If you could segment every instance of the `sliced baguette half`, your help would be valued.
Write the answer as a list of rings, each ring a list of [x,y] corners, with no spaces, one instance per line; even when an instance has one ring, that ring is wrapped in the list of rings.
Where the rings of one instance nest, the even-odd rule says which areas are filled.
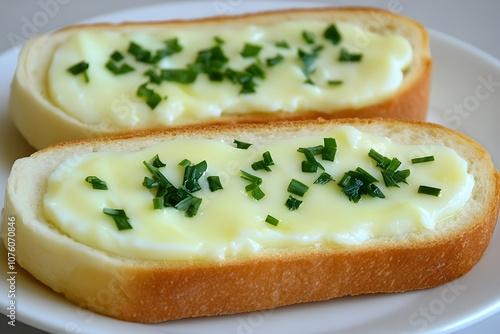
[[[2,218],[2,234],[5,245],[7,240],[9,217],[16,217],[16,261],[37,279],[74,302],[96,312],[127,321],[150,323],[182,318],[228,314],[274,308],[291,304],[324,300],[350,295],[400,292],[437,286],[457,278],[469,272],[480,259],[488,246],[497,221],[500,197],[499,173],[495,169],[487,152],[473,140],[453,130],[430,123],[398,120],[365,119],[321,120],[316,121],[282,122],[263,125],[234,125],[181,128],[168,131],[148,132],[138,135],[70,142],[54,145],[15,162],[8,181]],[[160,142],[186,138],[208,138],[231,141],[235,138],[248,138],[261,143],[276,139],[290,139],[300,136],[312,135],[346,124],[365,132],[389,137],[394,142],[409,144],[431,144],[444,145],[453,149],[468,162],[468,172],[474,177],[475,185],[470,198],[457,214],[438,223],[435,229],[384,238],[376,238],[357,246],[281,249],[264,249],[255,256],[222,260],[148,261],[121,257],[88,247],[63,234],[44,217],[42,200],[47,184],[48,176],[67,158],[97,151],[134,151]]]
[[[135,128],[125,127],[108,120],[94,124],[85,123],[71,116],[59,108],[51,99],[47,82],[48,72],[56,48],[74,34],[81,31],[110,31],[127,32],[148,31],[153,32],[166,29],[201,29],[223,26],[233,28],[245,27],[251,25],[267,25],[277,22],[308,20],[331,22],[340,21],[350,22],[376,34],[398,34],[408,40],[413,50],[413,57],[411,63],[405,71],[402,84],[388,96],[378,102],[361,107],[342,110],[310,110],[292,113],[288,112],[250,109],[242,113],[224,113],[220,116],[201,119],[192,119],[186,126],[193,124],[258,123],[280,120],[290,120],[313,119],[317,117],[330,118],[357,117],[361,118],[378,117],[425,120],[428,105],[432,64],[427,33],[424,27],[409,18],[384,10],[369,8],[350,8],[298,9],[233,16],[181,21],[131,23],[82,25],[69,27],[50,34],[39,35],[26,42],[20,53],[10,95],[10,113],[17,128],[32,146],[38,149],[62,141],[121,134],[138,130]]]

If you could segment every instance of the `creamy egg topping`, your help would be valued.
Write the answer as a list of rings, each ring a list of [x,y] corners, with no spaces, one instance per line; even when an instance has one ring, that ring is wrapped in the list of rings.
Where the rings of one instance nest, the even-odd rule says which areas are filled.
[[[53,103],[70,116],[85,123],[98,124],[104,122],[126,128],[184,124],[212,118],[218,118],[225,114],[243,114],[257,111],[294,113],[311,110],[326,112],[349,108],[358,108],[380,101],[394,93],[402,83],[405,70],[411,62],[413,54],[411,44],[403,36],[374,34],[355,24],[345,22],[291,21],[262,26],[234,27],[213,26],[202,29],[177,28],[142,31],[78,31],[58,46],[48,72],[48,92]]]
[[[130,258],[179,260],[192,259],[221,259],[255,254],[266,248],[335,247],[364,244],[373,238],[400,235],[433,229],[441,221],[455,214],[470,197],[475,181],[467,171],[467,162],[451,149],[443,146],[402,145],[387,138],[364,133],[351,126],[343,126],[318,135],[256,144],[244,148],[245,138],[235,138],[236,142],[204,139],[182,139],[167,141],[133,152],[96,152],[70,158],[62,163],[49,178],[44,200],[46,218],[73,239],[93,248]]]

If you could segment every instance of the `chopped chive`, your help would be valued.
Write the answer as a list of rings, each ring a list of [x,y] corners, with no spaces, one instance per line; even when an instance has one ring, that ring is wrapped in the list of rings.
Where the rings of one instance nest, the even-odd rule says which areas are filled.
[[[304,148],[300,148],[296,151],[303,153],[306,157],[306,161],[303,161],[301,166],[303,172],[316,172],[318,167],[322,169],[323,170],[325,170],[323,166],[318,162],[317,161],[314,156],[315,155],[322,153],[324,147],[320,145],[317,145],[319,146]]]
[[[373,182],[377,182],[377,180],[362,168],[358,167],[355,171],[350,171],[346,172],[338,184],[342,189],[342,193],[348,196],[349,200],[355,203],[359,202],[362,195],[368,195],[374,197],[385,198],[385,196],[382,192]]]
[[[290,48],[289,44],[284,40],[280,41],[275,42],[275,46],[279,48],[283,48],[288,49]]]
[[[318,169],[318,164],[317,162],[303,161],[302,160],[301,167],[301,171],[305,173],[316,173]]]
[[[268,166],[274,165],[274,162],[269,151],[267,151],[263,153],[263,160],[258,161],[253,163],[252,165],[252,169],[254,170],[258,170],[263,169],[269,172],[272,171],[270,167]]]
[[[313,73],[314,72],[313,65],[316,60],[318,55],[314,52],[310,53],[308,53],[301,49],[299,49],[298,52],[298,56],[301,61],[302,61],[303,65],[303,72],[305,76],[309,79],[309,75]]]
[[[89,64],[87,62],[83,61],[80,62],[68,68],[67,71],[74,75],[76,75],[84,72],[89,68]]]
[[[118,229],[119,230],[123,230],[130,229],[134,228],[129,224],[128,218],[124,210],[123,209],[119,209],[103,208],[103,213],[112,217]]]
[[[285,204],[291,212],[292,211],[297,210],[303,202],[303,201],[297,199],[291,195],[290,194],[288,198],[285,203]]]
[[[192,217],[196,215],[201,204],[202,200],[203,199],[193,196],[189,196],[183,199],[175,205],[175,208],[181,211],[185,211],[185,215],[188,217]]]
[[[159,185],[158,181],[152,179],[148,177],[144,177],[143,183],[142,184],[145,188],[149,189],[154,188],[159,186]]]
[[[164,53],[166,54],[164,55],[170,55],[181,52],[183,49],[182,45],[179,44],[178,39],[179,38],[172,38],[172,39],[164,41],[166,48]]]
[[[130,42],[127,52],[134,56],[136,60],[140,62],[144,62],[148,63],[151,62],[151,51],[146,50],[144,49],[138,44],[134,42]]]
[[[306,193],[309,188],[308,186],[301,182],[295,179],[292,179],[288,186],[287,190],[291,193],[302,197]]]
[[[252,197],[258,201],[264,197],[265,195],[265,194],[261,189],[259,186],[252,191]]]
[[[346,49],[342,47],[340,51],[340,54],[338,60],[341,62],[358,62],[362,60],[362,54],[349,53]]]
[[[193,83],[196,79],[199,73],[193,69],[189,67],[185,69],[162,69],[160,78],[166,81],[175,82],[185,84]]]
[[[244,142],[238,140],[234,140],[233,143],[236,144],[236,148],[241,149],[248,149],[252,144]]]
[[[277,54],[275,57],[271,58],[267,58],[266,61],[266,62],[269,67],[275,66],[276,65],[284,60],[284,58],[281,54]]]
[[[214,40],[216,43],[220,45],[225,43],[225,41],[218,36],[214,36]]]
[[[442,189],[433,187],[422,185],[420,185],[418,189],[418,193],[435,196],[439,196],[441,190]]]
[[[323,35],[325,39],[329,40],[335,45],[339,44],[342,39],[341,35],[337,29],[336,25],[334,24],[330,24],[332,25],[328,26]]]
[[[248,192],[252,191],[258,187],[259,187],[259,184],[255,182],[253,182],[251,183],[246,186],[245,187],[245,191]]]
[[[152,110],[156,108],[156,106],[160,103],[162,99],[160,95],[155,92],[154,90],[150,89],[147,87],[147,83],[140,85],[139,87],[136,94],[139,97],[143,97],[145,98],[148,105]]]
[[[253,175],[242,170],[240,170],[241,174],[242,174],[241,176],[242,178],[247,180],[258,185],[262,184],[262,179],[259,177]]]
[[[412,164],[416,164],[421,163],[435,161],[435,160],[434,156],[427,156],[423,157],[415,158],[411,159]]]
[[[184,173],[183,182],[184,187],[190,192],[195,192],[202,189],[198,182],[201,177],[205,172],[207,168],[207,162],[204,160],[199,163],[195,165],[186,165]]]
[[[207,179],[210,191],[212,192],[223,189],[223,187],[221,183],[220,178],[219,176],[208,176]]]
[[[111,59],[118,62],[124,59],[124,57],[120,52],[115,50],[110,56],[110,58],[113,58]]]
[[[199,51],[197,57],[193,66],[200,72],[206,73],[208,74],[216,72],[220,72],[224,66],[229,60],[224,53],[220,45],[218,45],[211,48]]]
[[[321,153],[322,155],[322,159],[328,161],[332,161],[333,163],[337,150],[337,144],[335,139],[333,138],[324,138],[324,147]]]
[[[256,63],[254,63],[252,64],[246,68],[245,69],[246,72],[255,77],[261,78],[261,79],[265,78],[265,72],[261,69],[260,65],[259,67]]]
[[[85,82],[87,83],[89,82],[89,78],[87,72],[87,71],[89,67],[89,63],[85,62],[86,61],[82,61],[72,66],[67,69],[68,72],[74,75],[77,75],[81,73],[83,74]]]
[[[154,198],[153,199],[153,208],[156,210],[165,208],[164,207],[164,197],[156,197]]]
[[[258,45],[247,43],[245,43],[243,51],[240,53],[242,57],[254,57],[258,55],[262,48],[263,47]]]
[[[154,167],[159,168],[164,167],[167,165],[161,161],[158,154],[156,154],[150,161],[150,162]]]
[[[135,71],[133,67],[126,63],[120,65],[116,64],[125,58],[124,57],[119,51],[114,51],[110,56],[110,57],[109,61],[105,64],[105,67],[111,72],[116,75],[120,75]]]
[[[106,182],[102,180],[95,176],[87,176],[85,179],[85,181],[91,184],[92,184],[93,189],[104,190],[108,190],[108,188]]]
[[[266,222],[274,226],[277,226],[278,225],[280,221],[274,217],[270,215],[267,215],[266,220],[265,218],[265,222]]]
[[[323,172],[314,182],[314,184],[325,184],[331,181],[333,181],[333,179],[331,175],[325,172]]]
[[[314,44],[315,40],[315,38],[314,33],[310,31],[305,30],[302,32],[302,36],[304,40],[305,40],[307,44]]]
[[[183,159],[178,165],[185,168],[186,167],[190,165],[191,163],[192,162],[188,159]]]
[[[328,85],[333,86],[338,86],[344,83],[343,82],[342,80],[328,80]]]

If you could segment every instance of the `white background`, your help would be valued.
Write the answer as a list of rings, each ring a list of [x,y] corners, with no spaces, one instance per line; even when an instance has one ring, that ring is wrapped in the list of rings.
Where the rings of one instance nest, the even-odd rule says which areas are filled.
[[[500,1],[494,0],[467,1],[463,0],[362,0],[355,1],[316,0],[330,6],[352,5],[373,6],[391,10],[396,10],[402,14],[418,20],[427,27],[462,40],[500,59]],[[0,53],[14,47],[18,47],[21,42],[33,34],[51,31],[89,17],[119,10],[151,4],[166,3],[170,1],[166,0],[62,0],[0,0]],[[500,313],[458,332],[460,334],[474,334],[478,333],[491,334],[500,332]],[[42,332],[32,328],[18,323],[15,329],[7,325],[7,317],[3,321],[0,317],[0,333],[22,333],[29,334]],[[252,3],[248,0],[206,0],[214,3],[224,3],[229,4],[243,1]],[[214,8],[214,12],[207,12],[206,16],[213,16],[218,14]],[[294,1],[288,1],[292,7]]]

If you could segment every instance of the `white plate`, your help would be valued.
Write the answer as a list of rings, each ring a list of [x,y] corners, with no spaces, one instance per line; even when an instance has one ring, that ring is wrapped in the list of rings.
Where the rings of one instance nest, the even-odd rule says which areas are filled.
[[[497,230],[484,257],[469,274],[453,282],[433,289],[397,294],[350,297],[329,301],[291,306],[268,311],[218,317],[191,319],[148,325],[123,322],[89,312],[80,308],[41,284],[19,268],[16,277],[17,320],[49,332],[58,333],[196,333],[295,333],[405,333],[409,332],[446,333],[460,329],[495,313],[500,310],[500,290],[498,286],[500,271],[496,255],[500,253],[500,234]],[[464,43],[437,32],[431,30],[431,48],[434,60],[434,69],[429,120],[457,129],[477,140],[489,150],[496,166],[500,166],[500,149],[497,145],[500,116],[496,111],[500,105],[500,64],[496,59]],[[263,2],[247,2],[239,0],[206,2],[194,4],[174,3],[131,10],[91,19],[86,22],[134,20],[147,20],[209,16],[290,7],[290,3],[273,1]],[[16,64],[18,49],[0,55],[0,178],[0,202],[3,203],[3,191],[10,168],[16,158],[26,156],[33,152],[14,127],[8,115],[7,106],[10,81]],[[0,283],[0,312],[5,313],[8,302],[7,294],[8,288],[6,280],[2,279]],[[3,273],[8,273],[5,248],[0,247],[0,266]],[[294,1],[292,7],[301,7],[321,5]]]

